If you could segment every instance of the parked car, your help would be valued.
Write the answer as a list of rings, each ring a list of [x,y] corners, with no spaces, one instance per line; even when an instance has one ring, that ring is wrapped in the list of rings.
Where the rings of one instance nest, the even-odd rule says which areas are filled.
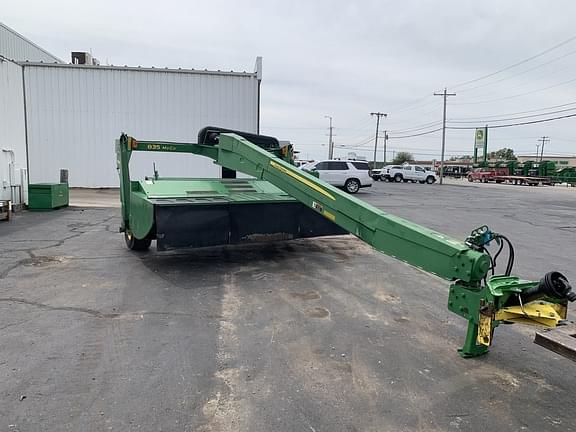
[[[390,181],[400,182],[402,181],[406,182],[410,181],[415,182],[433,184],[437,179],[437,174],[433,171],[424,168],[418,165],[406,164],[401,165],[395,165],[387,166],[384,176]]]
[[[385,179],[383,177],[383,169],[372,169],[371,172],[371,177],[376,181]]]
[[[347,192],[352,194],[357,193],[360,188],[371,187],[373,183],[373,179],[370,175],[369,163],[365,161],[349,160],[326,160],[313,163],[302,168],[308,171],[317,172],[320,179],[332,185],[344,188]]]

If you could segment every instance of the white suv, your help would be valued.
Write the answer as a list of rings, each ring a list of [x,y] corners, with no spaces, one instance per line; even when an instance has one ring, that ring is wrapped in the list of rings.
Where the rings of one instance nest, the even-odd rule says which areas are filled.
[[[394,165],[385,167],[385,171],[384,176],[390,181],[400,182],[402,181],[406,182],[410,181],[415,182],[432,184],[437,180],[437,176],[435,172],[417,165],[405,164],[403,165]]]
[[[348,160],[326,160],[307,165],[302,168],[308,171],[313,171],[318,173],[320,179],[330,184],[339,187],[343,187],[348,193],[355,194],[360,188],[367,187],[371,187],[373,182],[370,173],[368,162],[364,161]]]

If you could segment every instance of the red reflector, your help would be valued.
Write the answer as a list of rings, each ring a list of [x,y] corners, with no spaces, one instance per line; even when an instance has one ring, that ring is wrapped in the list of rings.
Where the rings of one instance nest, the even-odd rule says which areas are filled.
[[[138,147],[138,143],[135,139],[131,139],[131,147],[132,149],[136,149]]]

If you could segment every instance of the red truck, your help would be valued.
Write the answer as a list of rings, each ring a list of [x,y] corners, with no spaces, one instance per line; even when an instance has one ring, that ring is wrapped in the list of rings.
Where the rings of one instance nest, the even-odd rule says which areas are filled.
[[[497,181],[497,177],[510,175],[508,167],[502,167],[500,168],[477,168],[472,171],[468,174],[467,178],[469,182],[478,181],[485,183],[492,181]]]

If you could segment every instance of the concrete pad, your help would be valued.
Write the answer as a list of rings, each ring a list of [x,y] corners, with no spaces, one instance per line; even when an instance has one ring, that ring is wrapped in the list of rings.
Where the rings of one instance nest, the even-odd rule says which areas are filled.
[[[402,431],[573,430],[575,364],[532,343],[533,329],[514,325],[497,328],[493,350],[483,358],[463,360],[455,352],[465,338],[466,322],[446,310],[448,283],[376,252],[350,235],[258,245],[163,252],[134,253],[127,250],[117,229],[120,220],[118,208],[71,208],[45,213],[22,213],[0,228],[0,430],[41,431],[298,431]],[[357,195],[387,211],[460,238],[485,222],[514,240],[517,258],[515,273],[530,279],[556,268],[574,282],[575,196],[549,188],[486,187],[464,183],[443,185],[376,183],[373,188]],[[104,203],[113,194],[97,192]]]
[[[115,188],[97,189],[73,188],[70,191],[70,206],[88,208],[97,207],[120,208],[121,206],[119,189]]]

